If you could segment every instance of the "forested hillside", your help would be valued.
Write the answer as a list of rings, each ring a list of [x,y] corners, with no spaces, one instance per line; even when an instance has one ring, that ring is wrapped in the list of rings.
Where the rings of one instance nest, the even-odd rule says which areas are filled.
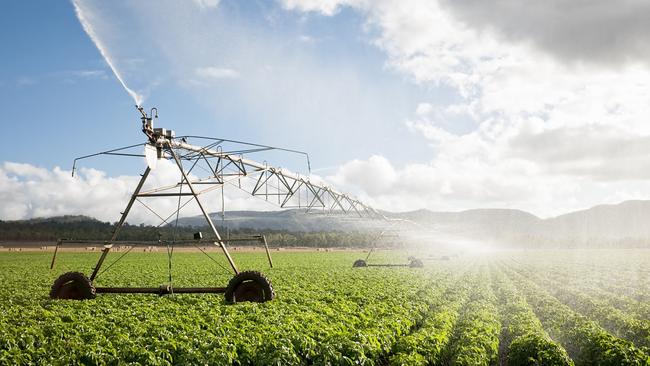
[[[0,242],[16,242],[55,241],[60,238],[76,239],[101,240],[110,238],[115,224],[108,223],[82,216],[64,216],[55,218],[14,221],[0,221]],[[292,232],[284,230],[258,230],[247,228],[228,230],[222,226],[217,228],[226,238],[228,233],[233,237],[251,235],[264,234],[270,245],[279,246],[336,247],[366,247],[370,246],[377,234],[373,232],[349,232],[337,231],[301,232]],[[176,228],[170,226],[162,227],[124,224],[119,237],[120,240],[156,240],[160,238],[165,240],[178,239],[191,239],[196,231],[200,231],[204,234],[204,238],[210,238],[209,229],[205,227],[192,227],[180,226]],[[238,242],[237,245],[246,245],[246,242]]]

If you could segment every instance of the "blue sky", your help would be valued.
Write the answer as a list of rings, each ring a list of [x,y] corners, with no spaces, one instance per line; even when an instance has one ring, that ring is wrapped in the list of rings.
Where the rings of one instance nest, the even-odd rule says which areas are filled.
[[[316,169],[336,166],[354,158],[367,158],[374,154],[392,155],[396,160],[423,161],[430,151],[425,140],[407,131],[402,124],[414,111],[419,100],[431,99],[440,93],[437,89],[415,85],[404,76],[387,70],[385,55],[371,44],[371,36],[363,30],[364,19],[352,10],[343,11],[335,17],[317,15],[302,15],[283,9],[276,3],[252,2],[222,2],[217,9],[211,10],[218,19],[228,19],[237,27],[246,28],[250,33],[234,41],[245,43],[251,38],[263,37],[284,50],[288,59],[305,64],[301,71],[308,78],[321,72],[336,73],[338,68],[354,76],[361,95],[343,111],[336,96],[346,84],[318,85],[319,80],[314,80],[313,89],[325,88],[328,92],[302,96],[295,104],[310,104],[294,115],[288,106],[276,112],[273,108],[277,101],[273,94],[278,85],[255,84],[261,97],[256,100],[246,96],[236,80],[223,82],[207,91],[208,97],[199,96],[170,75],[171,62],[155,62],[155,66],[167,80],[152,88],[144,103],[148,107],[160,108],[161,124],[175,129],[180,133],[225,137],[301,149],[310,152]],[[0,147],[3,160],[28,163],[47,168],[58,166],[68,168],[74,156],[142,141],[133,102],[117,81],[95,46],[83,30],[69,1],[24,1],[8,3],[0,16],[1,37],[4,57],[0,61],[0,116],[4,126],[9,126],[12,138]],[[144,58],[162,53],[159,49],[134,45],[138,41],[151,42],[151,37],[133,40],[134,47],[117,45],[113,51],[130,58]],[[205,66],[226,61],[234,69],[239,60],[229,55],[217,54],[205,59]],[[157,76],[143,64],[132,79],[145,85]],[[101,161],[95,162],[115,175],[124,166]],[[219,48],[219,41],[201,43]],[[323,96],[331,98],[323,102],[316,99]],[[127,74],[125,82],[131,82],[132,77]],[[282,103],[290,106],[293,101],[288,100]]]
[[[196,134],[250,141],[308,151],[312,159],[313,174],[379,208],[397,211],[420,209],[447,210],[493,207],[521,209],[546,217],[599,204],[650,198],[650,160],[646,151],[650,137],[650,74],[649,5],[632,0],[616,4],[607,1],[535,3],[532,10],[518,0],[479,2],[471,0],[273,0],[103,1],[95,0],[51,1],[6,1],[0,14],[0,120],[6,136],[0,148],[0,219],[83,213],[109,220],[127,198],[143,162],[115,158],[86,161],[75,181],[68,177],[73,157],[143,141],[133,99],[117,79],[104,55],[134,93],[144,97],[144,106],[160,108],[159,125],[176,130],[178,134]],[[269,155],[268,162],[305,173],[304,164],[293,156]],[[248,209],[257,207],[231,197],[229,209]],[[88,209],[86,201],[93,200],[100,209]]]

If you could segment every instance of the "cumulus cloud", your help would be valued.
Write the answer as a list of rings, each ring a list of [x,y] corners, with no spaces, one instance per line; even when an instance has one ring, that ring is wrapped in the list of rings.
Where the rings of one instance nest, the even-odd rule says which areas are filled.
[[[458,99],[449,104],[421,101],[411,118],[406,118],[405,127],[431,144],[431,156],[427,162],[396,167],[380,192],[367,185],[367,179],[357,179],[343,168],[331,177],[351,186],[361,187],[367,198],[385,207],[467,208],[497,206],[527,209],[539,214],[553,214],[627,198],[650,197],[646,173],[650,160],[643,154],[650,132],[650,126],[645,122],[650,112],[650,74],[645,63],[648,50],[648,3],[633,0],[616,3],[601,1],[552,1],[533,3],[505,0],[493,2],[439,0],[369,1],[283,0],[284,8],[334,16],[346,5],[364,15],[370,42],[385,52],[389,69],[407,76],[416,83],[432,87],[448,86],[454,89]],[[367,161],[366,168],[373,169],[374,165]]]
[[[138,182],[135,177],[128,177],[108,178],[101,172],[90,169],[81,169],[77,179],[72,178],[70,172],[57,168],[50,170],[26,164],[6,162],[0,167],[0,199],[4,202],[0,209],[0,218],[9,220],[70,214],[85,214],[105,220],[115,220],[121,209],[121,203],[127,197],[129,188]]]
[[[650,197],[647,180],[648,162],[643,153],[650,131],[646,118],[650,113],[650,74],[647,67],[647,3],[631,0],[619,2],[558,0],[534,3],[510,1],[432,0],[374,1],[365,0],[280,0],[286,10],[336,16],[347,6],[363,16],[367,40],[385,53],[387,69],[427,88],[451,90],[450,103],[424,99],[402,122],[414,137],[431,145],[431,154],[416,163],[397,163],[388,153],[348,162],[326,179],[384,209],[403,210],[418,208],[455,209],[496,206],[522,208],[544,216],[622,199]],[[239,71],[213,65],[236,65],[243,75],[241,93],[251,100],[267,101],[262,111],[272,111],[301,124],[308,116],[318,123],[342,123],[332,127],[351,128],[347,121],[358,119],[379,120],[384,111],[372,102],[392,96],[366,87],[353,68],[348,70],[343,62],[337,68],[325,69],[301,52],[292,54],[280,39],[260,39],[246,27],[231,26],[225,17],[172,3],[153,9],[139,3],[129,3],[134,15],[152,12],[160,19],[171,11],[176,15],[169,24],[154,26],[135,15],[133,31],[120,33],[126,12],[106,11],[96,2],[99,19],[112,19],[117,25],[96,28],[114,45],[125,47],[115,57],[131,81],[136,75],[125,60],[152,44],[151,39],[167,40],[148,61],[142,79],[157,80],[151,74],[187,80],[190,75],[198,86],[204,81],[239,77]],[[119,212],[124,205],[99,194],[107,190],[127,199],[134,177],[123,177],[128,187],[121,188],[112,178],[89,170],[75,184],[65,179],[67,173],[5,163],[1,171],[4,216],[23,217],[52,213],[82,212],[114,221],[106,212]],[[85,204],[92,198],[104,203],[105,210],[89,211]],[[246,207],[246,197],[227,198],[236,206]],[[201,9],[219,2],[196,1]],[[98,197],[83,193],[96,186]],[[167,75],[162,70],[177,70],[178,75]],[[274,97],[287,94],[285,103]],[[360,98],[375,92],[375,98]],[[55,195],[61,185],[62,198]],[[214,34],[226,35],[214,40]],[[222,54],[238,58],[220,58]]]
[[[395,170],[391,164],[385,157],[375,155],[364,161],[356,159],[346,163],[339,168],[336,176],[330,177],[330,181],[337,185],[348,185],[352,182],[366,193],[370,195],[384,194],[391,189],[397,178]]]
[[[639,61],[645,63],[650,55],[650,39],[647,35],[650,31],[650,3],[642,0],[626,0],[614,2],[606,0],[586,1],[562,0],[531,2],[512,0],[486,1],[474,0],[442,0],[443,7],[456,17],[458,21],[483,31],[493,31],[500,37],[513,42],[529,43],[561,60],[614,65],[627,62]]]
[[[37,217],[48,217],[64,215],[86,215],[103,221],[114,222],[118,220],[140,178],[139,176],[108,176],[105,172],[94,169],[79,168],[73,178],[71,172],[57,167],[51,170],[23,163],[5,162],[0,167],[0,199],[3,203],[0,207],[0,220],[16,220]],[[228,210],[242,210],[246,209],[269,210],[269,205],[234,189],[227,189],[225,197],[225,205]],[[181,174],[169,161],[160,161],[156,170],[152,172],[143,189],[173,184],[179,180]],[[164,199],[142,198],[143,202],[165,219],[177,209],[177,198]],[[127,220],[132,224],[144,223],[157,225],[163,222],[143,205],[136,202]],[[221,193],[216,191],[202,196],[204,205],[212,212],[221,211]],[[182,209],[181,216],[201,215],[199,208],[192,202]]]

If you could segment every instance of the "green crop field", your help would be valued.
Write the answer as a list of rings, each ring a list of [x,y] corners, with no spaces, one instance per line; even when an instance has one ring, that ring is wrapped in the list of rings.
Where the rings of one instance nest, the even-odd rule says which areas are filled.
[[[349,252],[274,253],[275,268],[269,269],[262,253],[238,253],[234,255],[241,268],[259,269],[271,279],[277,295],[275,301],[227,305],[222,295],[98,295],[96,299],[83,301],[49,300],[48,293],[52,282],[66,271],[90,271],[99,254],[61,252],[55,270],[49,271],[50,253],[0,253],[0,364],[83,364],[356,365],[650,365],[650,252],[641,250],[565,251],[521,251],[468,254],[447,260],[426,260],[423,268],[352,268],[352,262],[362,254]],[[167,253],[132,253],[97,278],[96,285],[155,286],[168,280]],[[222,268],[227,262],[218,256],[219,265],[200,253],[176,253],[173,258],[173,273],[175,286],[224,286],[233,275]],[[372,262],[381,263],[407,261],[403,253],[379,253]]]

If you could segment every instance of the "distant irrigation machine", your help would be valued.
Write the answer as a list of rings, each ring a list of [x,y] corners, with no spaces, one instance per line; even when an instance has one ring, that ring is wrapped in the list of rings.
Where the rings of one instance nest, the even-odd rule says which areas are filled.
[[[54,281],[49,296],[54,299],[92,299],[99,293],[148,293],[162,295],[176,293],[224,293],[227,302],[233,303],[245,301],[262,302],[272,300],[275,296],[271,281],[259,271],[240,271],[228,250],[226,244],[239,241],[257,241],[264,245],[271,268],[273,264],[265,237],[261,235],[248,237],[222,238],[201,198],[203,194],[220,189],[223,215],[223,186],[228,185],[235,186],[248,194],[273,203],[283,208],[301,208],[307,211],[321,210],[327,213],[353,214],[362,218],[383,218],[381,214],[358,200],[320,183],[294,173],[246,158],[246,154],[272,150],[278,150],[305,155],[309,168],[309,156],[304,152],[231,140],[198,136],[186,136],[176,137],[173,131],[162,128],[154,128],[153,119],[158,117],[154,107],[148,115],[142,107],[137,107],[141,114],[142,130],[147,137],[147,142],[76,158],[71,172],[74,176],[77,160],[100,155],[111,155],[146,158],[147,166],[108,240],[100,241],[62,239],[57,242],[51,264],[53,270],[58,250],[63,245],[104,244],[101,254],[89,277],[80,272],[67,272]],[[96,287],[94,282],[98,276],[110,268],[138,245],[167,247],[169,262],[169,283],[156,287]],[[227,260],[234,275],[226,287],[174,287],[172,283],[171,257],[175,246],[193,246],[215,261],[200,245],[218,246]],[[160,225],[171,225],[174,219],[177,226],[180,211],[191,202],[195,202],[209,227],[210,237],[205,239],[201,233],[196,233],[193,239],[159,239],[150,241],[119,241],[119,235],[131,210],[137,202],[161,221]],[[145,182],[160,160],[170,161],[180,174],[180,181],[173,184],[145,188]],[[168,215],[162,215],[144,201],[155,198],[177,199],[174,211]],[[126,251],[100,272],[108,255],[114,246],[124,246]],[[237,149],[224,151],[223,143],[237,144]],[[190,144],[190,140],[205,142],[201,146]],[[203,171],[203,177],[199,177],[198,171]]]
[[[419,225],[412,221],[403,219],[389,219],[384,217],[385,220],[393,222],[387,228],[380,232],[372,242],[371,248],[365,258],[355,260],[353,264],[353,268],[372,267],[399,267],[420,268],[424,266],[423,261],[413,256],[408,256],[407,263],[370,263],[369,260],[372,255],[377,252],[377,242],[384,238],[394,238],[398,239],[400,236],[398,230],[394,230],[397,224],[408,224]]]

